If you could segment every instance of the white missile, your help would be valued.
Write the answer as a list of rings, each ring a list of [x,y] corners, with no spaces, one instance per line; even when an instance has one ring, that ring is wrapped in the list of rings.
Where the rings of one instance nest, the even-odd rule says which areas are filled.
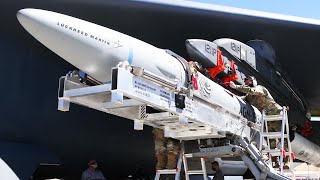
[[[17,12],[17,18],[24,28],[34,37],[48,48],[64,59],[100,82],[107,82],[111,81],[111,68],[116,67],[119,62],[127,61],[134,66],[142,67],[149,71],[166,79],[178,81],[183,85],[186,81],[186,70],[179,60],[166,52],[166,51],[153,46],[137,39],[121,33],[89,22],[65,15],[44,10],[34,9],[23,9]],[[250,104],[244,103],[239,104],[239,100],[230,96],[223,87],[214,83],[214,90],[210,89],[205,91],[212,91],[216,92],[213,96],[216,103],[227,109],[250,116],[250,118],[246,117],[252,121],[255,119],[253,109]],[[207,83],[199,79],[200,86]],[[231,101],[235,103],[225,103]]]
[[[23,9],[17,12],[17,18],[24,28],[34,37],[48,48],[67,61],[97,80],[104,83],[111,81],[111,72],[112,68],[116,67],[119,62],[128,61],[131,65],[143,68],[167,80],[172,80],[177,81],[182,85],[186,84],[186,71],[184,65],[175,57],[167,53],[167,51],[158,48],[137,39],[113,30],[82,20],[58,13],[36,9]],[[213,102],[236,114],[240,114],[250,121],[254,121],[262,114],[253,112],[258,111],[249,104],[238,98],[231,95],[221,86],[213,82],[210,83],[203,79],[199,79],[199,87],[205,87],[199,90],[206,98],[211,96]]]
[[[73,65],[86,73],[95,79],[103,83],[111,81],[111,71],[113,67],[116,67],[119,62],[127,61],[132,65],[142,67],[151,72],[166,79],[180,82],[180,84],[186,84],[186,72],[183,64],[164,50],[160,49],[142,41],[121,33],[89,22],[58,13],[36,9],[23,9],[17,12],[17,17],[22,26],[41,43],[61,57]],[[242,114],[244,117],[250,115],[249,119],[253,120],[258,119],[259,112],[253,113],[257,110],[233,95],[217,84],[214,83],[212,87],[208,86],[208,82],[204,82],[200,80],[200,86],[207,87],[202,90],[209,102],[211,98],[218,104],[230,111]],[[317,157],[307,158],[305,152],[319,152],[319,146],[313,147],[313,143],[307,144],[311,149],[301,152],[297,148],[304,138],[300,136],[294,141],[293,150],[298,155],[297,158],[311,162],[317,165],[320,164],[319,158],[320,154],[316,154]],[[212,97],[208,99],[207,95]],[[301,157],[303,154],[305,158]]]
[[[48,48],[67,61],[102,83],[111,81],[111,68],[116,66],[119,62],[126,61],[135,66],[143,67],[149,71],[166,78],[184,83],[186,75],[181,63],[163,50],[146,43],[137,39],[121,33],[89,22],[65,15],[44,10],[34,9],[23,9],[17,12],[17,17],[22,26],[33,36],[40,42]]]
[[[314,165],[318,167],[320,167],[320,147],[302,136],[296,133],[295,133],[292,141],[291,144],[292,151],[295,153],[295,157],[300,160],[307,162]]]

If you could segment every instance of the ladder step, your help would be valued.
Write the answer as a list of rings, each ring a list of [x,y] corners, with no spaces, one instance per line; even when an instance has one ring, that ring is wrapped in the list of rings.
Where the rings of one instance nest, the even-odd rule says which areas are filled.
[[[270,150],[263,150],[262,153],[270,153],[272,157],[273,156],[280,156],[280,152],[281,154],[280,149],[272,149]],[[289,156],[291,154],[288,152],[286,152],[286,156]]]
[[[266,116],[265,119],[267,121],[278,121],[282,120],[282,115],[268,115],[270,116]]]
[[[204,171],[202,170],[190,170],[185,173],[191,175],[200,174],[204,174]]]
[[[175,169],[165,169],[161,170],[157,170],[156,173],[161,174],[176,174],[177,172],[177,170]]]
[[[270,132],[266,133],[262,133],[263,138],[264,137],[275,138],[281,138],[282,134],[281,132]],[[288,134],[284,134],[284,138],[288,138]]]
[[[268,115],[266,116],[263,111],[262,125],[261,127],[260,142],[260,146],[259,148],[264,160],[268,159],[268,163],[270,163],[271,167],[274,160],[270,157],[280,157],[285,156],[289,158],[290,160],[290,167],[292,167],[292,160],[291,153],[286,151],[284,155],[280,149],[271,149],[270,146],[270,139],[276,139],[281,138],[280,143],[286,143],[282,141],[281,142],[282,138],[287,141],[288,147],[290,150],[291,146],[289,139],[289,137],[288,126],[287,128],[288,122],[287,109],[283,109],[282,113],[284,113],[285,114],[272,115]],[[264,132],[268,130],[268,128],[264,128],[264,126],[268,127],[268,122],[272,123],[269,121],[276,121],[281,122],[281,126],[283,131],[279,132]],[[264,137],[268,138],[269,143],[267,143],[267,148],[263,150],[262,148],[263,140],[265,139]],[[282,173],[286,170],[282,169],[281,168],[280,173]],[[266,157],[264,157],[269,155],[270,159]],[[274,169],[275,171],[280,170],[278,169]]]
[[[183,155],[187,158],[193,158],[193,154],[185,154]]]

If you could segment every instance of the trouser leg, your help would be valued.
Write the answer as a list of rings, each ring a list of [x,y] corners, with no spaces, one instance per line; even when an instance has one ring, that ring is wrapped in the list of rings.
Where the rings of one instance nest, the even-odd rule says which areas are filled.
[[[163,130],[156,128],[154,128],[153,131],[154,135],[155,151],[156,158],[157,162],[156,167],[157,170],[165,169],[167,165],[167,151],[166,146],[167,142],[167,138],[164,137],[164,133]]]
[[[171,138],[168,139],[167,148],[167,169],[175,169],[177,166],[177,159],[180,145],[179,141]]]

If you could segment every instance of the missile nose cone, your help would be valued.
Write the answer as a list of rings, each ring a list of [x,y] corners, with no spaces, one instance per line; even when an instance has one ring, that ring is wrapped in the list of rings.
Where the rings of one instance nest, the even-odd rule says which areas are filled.
[[[191,48],[192,46],[193,48],[194,44],[195,40],[193,39],[187,39],[185,42],[185,44],[186,46]]]
[[[196,40],[194,39],[187,39],[185,42],[186,45],[191,45],[192,46]]]
[[[43,17],[41,14],[41,10],[28,8],[29,9],[22,9],[17,12],[17,18],[20,23],[29,33],[33,35],[33,33],[37,32],[41,21],[41,17]]]
[[[107,41],[110,33],[123,37],[115,33],[110,30],[98,25],[65,15],[45,10],[28,8],[17,11],[17,19],[26,31],[30,33],[37,40],[62,58],[101,82],[106,82],[110,81],[110,70],[106,72],[106,67],[115,67],[118,63],[117,59],[111,60],[107,60],[121,55],[114,55],[114,52],[118,52],[120,48],[116,46],[118,49],[110,48],[110,44],[106,44],[114,41]],[[119,41],[119,38],[115,39]]]
[[[27,25],[30,24],[30,20],[32,19],[32,9],[22,9],[18,11],[17,14],[17,18],[21,25],[22,25],[25,29]]]
[[[19,21],[20,22],[24,22],[24,19],[26,15],[27,13],[28,15],[29,9],[22,9],[17,12],[17,17]]]
[[[191,40],[190,39],[186,39],[185,43],[190,43]]]

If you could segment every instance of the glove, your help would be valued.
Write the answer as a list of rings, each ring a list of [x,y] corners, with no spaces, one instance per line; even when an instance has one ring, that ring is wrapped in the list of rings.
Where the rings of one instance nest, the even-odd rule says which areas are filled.
[[[238,86],[232,81],[230,81],[229,84],[230,87],[234,89]]]

